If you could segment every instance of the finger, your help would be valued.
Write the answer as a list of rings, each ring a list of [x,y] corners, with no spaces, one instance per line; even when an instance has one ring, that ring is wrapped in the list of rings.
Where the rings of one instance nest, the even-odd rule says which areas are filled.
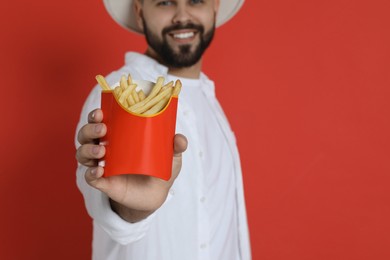
[[[182,153],[187,149],[188,143],[187,139],[184,135],[180,134],[176,134],[174,138],[174,157],[181,156],[181,152]]]
[[[90,123],[85,125],[79,130],[78,134],[78,138],[77,138],[79,143],[82,144],[94,143],[96,139],[104,137],[107,131],[106,125],[102,123]]]
[[[103,118],[103,113],[101,109],[96,109],[92,111],[88,114],[88,123],[98,123],[102,122]]]
[[[97,160],[103,158],[105,154],[105,147],[101,145],[98,145],[87,144],[80,146],[77,150],[76,154],[76,158],[78,162],[86,166],[96,166],[97,164]]]
[[[99,166],[97,167],[91,167],[86,170],[85,175],[85,179],[88,184],[93,187],[97,189],[101,190],[105,187],[106,183],[106,179],[102,177],[104,173],[104,168]]]

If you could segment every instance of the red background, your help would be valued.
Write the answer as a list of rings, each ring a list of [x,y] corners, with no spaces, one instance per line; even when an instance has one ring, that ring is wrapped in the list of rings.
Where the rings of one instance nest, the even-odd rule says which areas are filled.
[[[390,157],[390,54],[390,0],[330,0],[326,1],[298,0],[247,1],[239,14],[218,31],[214,42],[206,55],[204,70],[217,83],[217,94],[236,133],[241,154],[254,259],[355,259],[390,259],[390,195],[389,191]],[[0,259],[86,259],[90,257],[91,223],[75,184],[74,131],[84,99],[95,82],[94,75],[107,73],[123,65],[123,55],[127,50],[144,51],[145,45],[143,38],[125,31],[110,19],[100,1],[60,1],[39,0],[35,1],[8,1],[2,3],[0,21],[1,30],[0,53],[1,88],[0,169]]]

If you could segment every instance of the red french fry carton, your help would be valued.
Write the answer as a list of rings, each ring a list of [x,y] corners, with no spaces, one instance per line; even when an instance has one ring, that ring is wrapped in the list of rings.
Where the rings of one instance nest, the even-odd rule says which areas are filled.
[[[156,177],[165,180],[169,180],[171,176],[173,155],[173,142],[175,133],[178,96],[173,96],[163,110],[156,114],[147,116],[136,114],[131,112],[120,104],[112,90],[103,90],[101,96],[101,108],[103,112],[103,122],[107,127],[107,134],[100,142],[105,145],[106,153],[104,159],[104,177],[125,174],[141,174]],[[134,80],[138,87],[141,87],[146,95],[150,91],[154,83],[140,80]]]

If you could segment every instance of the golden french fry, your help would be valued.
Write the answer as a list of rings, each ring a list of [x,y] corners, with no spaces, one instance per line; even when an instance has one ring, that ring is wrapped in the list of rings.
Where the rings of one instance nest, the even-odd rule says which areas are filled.
[[[114,88],[114,93],[118,99],[120,97],[122,93],[122,89],[118,86]]]
[[[135,104],[136,104],[136,103],[132,95],[129,95],[126,100],[129,108],[131,106]]]
[[[125,101],[128,95],[127,96],[126,89],[124,92],[123,90],[119,97],[118,101],[122,104],[125,105]],[[128,90],[127,91],[128,93]]]
[[[169,82],[162,87],[159,92],[160,93],[168,88],[174,87],[173,86],[173,81],[171,81]]]
[[[122,92],[121,96],[119,98],[119,102],[124,103],[124,102],[130,94],[131,90],[129,87],[126,87],[124,90],[121,85]]]
[[[120,86],[124,92],[128,87],[129,85],[127,80],[125,76],[123,75],[122,74],[120,81]]]
[[[147,101],[148,99],[148,101],[155,97],[159,92],[160,90],[163,86],[165,80],[164,77],[158,77],[157,81],[155,85],[150,93],[146,98]]]
[[[157,81],[155,85],[149,95],[142,101],[130,107],[130,110],[133,111],[134,111],[145,105],[148,102],[156,96],[162,87],[165,79],[163,78],[165,77],[158,77]]]
[[[127,84],[128,82],[128,85],[134,84],[132,82],[132,78],[129,72],[128,77],[127,82],[128,80]]]
[[[133,83],[134,84],[130,84],[129,87],[131,90],[131,94],[133,91],[134,93],[137,86],[137,84]]]
[[[104,91],[105,90],[111,90],[111,89],[109,85],[105,79],[102,75],[98,75],[95,77],[97,81]]]
[[[152,115],[157,113],[161,111],[167,104],[170,98],[170,96],[166,96],[156,104],[148,110],[143,113],[143,115]]]
[[[122,93],[119,99],[119,103],[120,102],[123,104],[126,99],[130,96],[132,91],[135,89],[136,85],[135,84],[131,84],[133,85],[127,86],[127,87]]]
[[[139,90],[138,94],[140,101],[143,101],[145,98],[145,94],[142,89],[140,90]]]
[[[132,91],[132,93],[131,93],[133,98],[136,104],[137,103],[140,101],[137,91],[136,93],[136,91]]]
[[[172,88],[168,88],[153,98],[149,101],[144,104],[143,106],[133,110],[132,111],[136,113],[142,113],[148,110],[153,106],[156,104],[165,97],[171,94],[172,92]],[[146,100],[148,97],[145,99]],[[131,110],[131,107],[130,108]]]
[[[181,90],[182,85],[180,80],[176,80],[175,85],[173,88],[172,96],[178,96]]]

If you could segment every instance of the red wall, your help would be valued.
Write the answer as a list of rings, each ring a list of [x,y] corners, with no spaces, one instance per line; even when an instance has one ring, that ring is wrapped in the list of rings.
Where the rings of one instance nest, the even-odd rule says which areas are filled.
[[[248,1],[233,21],[218,29],[215,41],[206,56],[204,70],[217,82],[217,94],[231,121],[241,152],[254,259],[290,260],[337,259],[390,259],[390,194],[388,190],[390,179],[390,50],[390,0],[330,0],[326,1],[292,0]],[[83,101],[94,84],[96,74],[105,74],[122,65],[124,52],[128,50],[143,51],[146,46],[142,37],[131,34],[120,28],[108,17],[100,1],[39,1],[10,1],[2,4],[0,44],[1,97],[0,158],[0,259],[86,259],[90,257],[91,223],[75,184],[74,131]]]

